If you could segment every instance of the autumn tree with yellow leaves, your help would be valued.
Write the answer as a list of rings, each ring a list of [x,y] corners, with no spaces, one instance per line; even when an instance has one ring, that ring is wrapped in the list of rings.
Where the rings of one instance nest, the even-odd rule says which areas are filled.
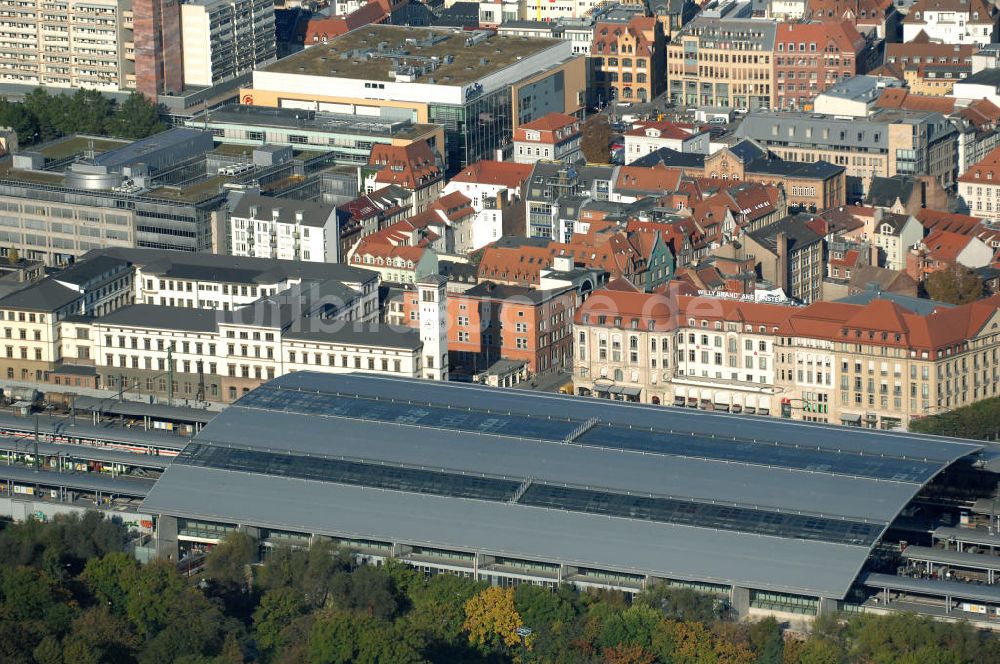
[[[496,649],[502,646],[511,647],[520,645],[521,641],[517,631],[523,624],[522,618],[515,606],[513,589],[496,586],[484,589],[466,602],[464,628],[468,633],[470,643],[484,650]]]

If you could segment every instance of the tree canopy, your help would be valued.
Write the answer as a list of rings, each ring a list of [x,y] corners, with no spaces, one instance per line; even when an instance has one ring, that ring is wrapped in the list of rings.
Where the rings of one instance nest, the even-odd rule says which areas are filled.
[[[124,529],[94,513],[48,523],[0,524],[0,662],[19,664],[161,664],[235,664],[252,661],[267,664],[683,664],[850,664],[906,663],[968,664],[1000,661],[1000,640],[965,625],[939,622],[906,614],[821,617],[808,637],[785,635],[775,619],[732,623],[713,597],[659,583],[630,600],[621,592],[585,592],[565,584],[553,589],[523,584],[514,588],[494,587],[459,576],[426,574],[391,560],[380,566],[362,565],[327,541],[317,540],[310,549],[268,548],[263,562],[258,562],[259,543],[245,533],[235,532],[209,554],[202,574],[188,579],[165,561],[139,565],[124,549]],[[532,629],[522,648],[518,627]]]
[[[961,437],[980,440],[1000,440],[1000,398],[993,397],[947,412],[911,420],[909,429],[914,432],[940,435],[952,437]]]
[[[19,144],[23,146],[52,140],[63,136],[79,133],[133,139],[143,138],[163,130],[167,127],[160,121],[159,110],[155,104],[139,93],[133,93],[119,104],[96,91],[80,89],[71,94],[50,94],[45,87],[39,87],[26,94],[22,102],[14,102],[0,98],[0,126],[10,126],[17,132]]]
[[[924,287],[930,299],[957,305],[972,302],[983,296],[983,283],[980,277],[963,265],[957,263],[944,269],[931,273],[925,280]]]
[[[596,163],[605,164],[610,162],[610,146],[612,131],[607,114],[594,114],[585,120],[581,126],[582,136],[581,148],[588,163]]]

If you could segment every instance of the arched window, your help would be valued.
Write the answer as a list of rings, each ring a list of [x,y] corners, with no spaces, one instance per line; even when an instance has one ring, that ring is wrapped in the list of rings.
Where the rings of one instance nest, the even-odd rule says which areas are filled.
[[[623,373],[621,369],[615,369],[614,372],[614,381],[619,382],[623,380]]]

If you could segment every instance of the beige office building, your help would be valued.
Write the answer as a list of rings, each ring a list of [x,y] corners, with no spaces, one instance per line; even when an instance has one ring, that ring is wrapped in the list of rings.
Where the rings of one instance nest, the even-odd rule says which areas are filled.
[[[803,308],[714,298],[597,290],[576,313],[574,388],[579,395],[748,415],[769,415],[817,422],[890,429],[906,426],[912,419],[943,412],[998,395],[1000,381],[1000,296],[953,308],[941,308],[923,316],[886,299],[874,299],[867,304],[817,303]]]

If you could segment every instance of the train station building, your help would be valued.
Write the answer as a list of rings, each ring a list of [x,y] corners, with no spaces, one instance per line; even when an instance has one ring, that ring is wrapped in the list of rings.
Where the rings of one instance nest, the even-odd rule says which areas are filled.
[[[633,593],[660,582],[716,594],[742,615],[758,611],[814,615],[862,603],[874,551],[908,502],[947,467],[970,464],[982,446],[940,438],[738,416],[362,374],[327,375],[302,371],[280,377],[245,395],[206,425],[151,488],[140,509],[155,518],[157,554],[175,560],[192,545],[213,544],[235,529],[247,530],[266,547],[328,538],[370,563],[393,557],[430,573],[451,572],[501,585],[571,583],[583,588],[611,588]]]

